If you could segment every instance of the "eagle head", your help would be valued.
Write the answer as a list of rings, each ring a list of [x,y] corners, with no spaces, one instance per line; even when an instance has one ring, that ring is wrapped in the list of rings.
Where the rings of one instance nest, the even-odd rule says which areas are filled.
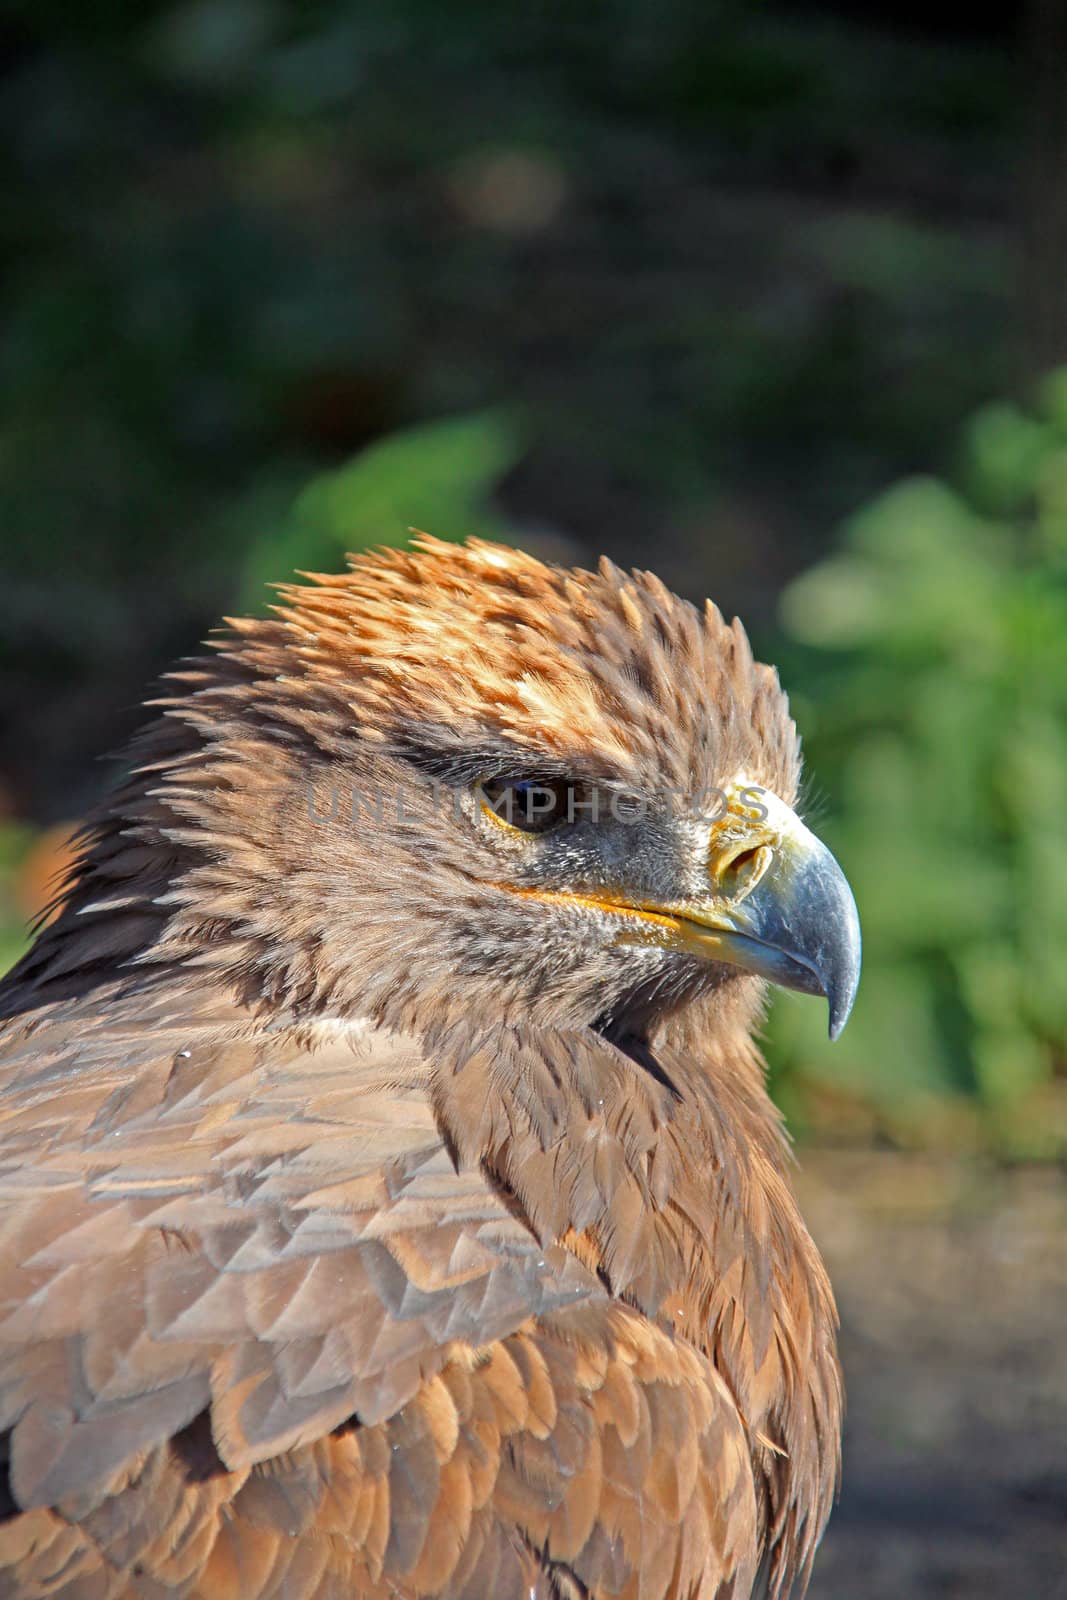
[[[233,621],[214,658],[173,673],[162,716],[141,739],[125,794],[112,802],[72,898],[83,936],[114,903],[133,841],[151,844],[154,870],[168,863],[167,881],[125,916],[137,973],[192,962],[238,985],[245,998],[303,1017],[364,1017],[417,1028],[458,1016],[597,1028],[617,1039],[643,1036],[694,998],[715,996],[715,1014],[746,1025],[757,1013],[764,980],[828,998],[831,1035],[844,1025],[858,984],[860,945],[855,904],[840,867],[794,812],[800,762],[798,738],[774,670],[755,661],[740,624],[676,598],[650,573],[625,574],[605,560],[595,572],[554,568],[513,549],[475,541],[459,546],[421,537],[413,548],[359,556],[347,572],[285,587],[271,618]]]

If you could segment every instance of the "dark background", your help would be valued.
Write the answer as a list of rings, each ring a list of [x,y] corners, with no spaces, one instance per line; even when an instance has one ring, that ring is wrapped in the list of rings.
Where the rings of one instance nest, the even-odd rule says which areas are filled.
[[[767,1038],[775,1089],[802,1141],[805,1202],[840,1292],[851,1399],[845,1491],[811,1589],[815,1598],[1067,1595],[1067,1376],[1064,1369],[1067,1066],[1067,377],[1067,4],[1046,0],[980,17],[962,3],[795,5],[683,0],[488,5],[469,0],[191,0],[184,4],[35,3],[4,8],[0,102],[0,375],[0,961],[12,960],[62,858],[65,832],[111,779],[94,757],[122,743],[147,683],[229,611],[261,607],[267,582],[423,526],[446,538],[488,532],[567,559],[649,564],[681,592],[739,612],[789,685],[809,754],[812,812],[853,878],[865,924],[867,971],[853,1023],[832,1050],[811,1005],[778,1003]]]

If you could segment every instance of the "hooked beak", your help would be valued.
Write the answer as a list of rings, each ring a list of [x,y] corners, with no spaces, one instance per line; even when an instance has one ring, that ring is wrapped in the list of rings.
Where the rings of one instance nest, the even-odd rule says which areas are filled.
[[[713,892],[709,897],[668,904],[645,904],[632,908],[652,925],[648,931],[657,943],[758,974],[783,987],[827,998],[830,1038],[836,1040],[848,1019],[858,987],[861,963],[861,940],[858,913],[849,884],[831,852],[784,803],[769,793],[759,794],[765,819],[747,831],[730,817],[713,826],[708,865]],[[623,936],[646,942],[638,925]]]

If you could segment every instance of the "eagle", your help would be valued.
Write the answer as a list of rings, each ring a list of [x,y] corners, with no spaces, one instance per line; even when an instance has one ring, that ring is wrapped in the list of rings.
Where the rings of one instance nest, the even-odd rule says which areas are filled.
[[[112,794],[88,822],[57,913],[0,989],[0,1593],[31,1600],[704,1600],[802,1592],[838,1485],[842,1396],[832,1287],[790,1189],[790,1155],[756,1042],[768,982],[827,998],[832,1035],[846,1022],[860,973],[857,908],[839,865],[796,813],[800,745],[775,671],[756,662],[740,624],[675,597],[651,573],[557,568],[510,547],[420,539],[406,549],[360,554],[342,575],[301,574],[265,617],[232,620],[207,653],[171,672]]]

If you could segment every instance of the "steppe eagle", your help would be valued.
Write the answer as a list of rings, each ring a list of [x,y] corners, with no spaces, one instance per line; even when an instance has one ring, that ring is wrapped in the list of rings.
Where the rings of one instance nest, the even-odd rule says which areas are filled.
[[[831,1288],[790,1190],[788,1155],[753,1037],[768,980],[828,997],[832,1033],[845,1023],[859,976],[858,921],[842,870],[795,813],[799,743],[774,671],[755,662],[741,627],[675,598],[650,574],[556,569],[509,548],[419,540],[415,548],[358,557],[348,573],[287,587],[271,618],[233,622],[212,655],[174,671],[117,789],[90,823],[59,913],[0,989],[0,1596],[32,1600],[541,1600],[542,1596],[698,1600],[803,1589],[838,1481],[841,1392]]]

